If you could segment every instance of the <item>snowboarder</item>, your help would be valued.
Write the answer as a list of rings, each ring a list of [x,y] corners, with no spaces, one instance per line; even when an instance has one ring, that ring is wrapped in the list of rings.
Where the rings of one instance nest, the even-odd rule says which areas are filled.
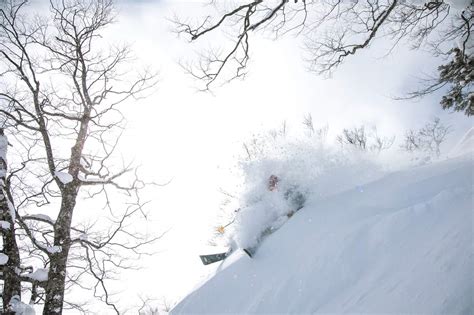
[[[298,211],[304,206],[306,199],[305,195],[298,190],[296,186],[292,186],[285,191],[284,196],[285,200],[287,200],[290,206],[290,209],[286,215],[289,219]],[[278,191],[278,184],[280,180],[278,176],[272,174],[268,180],[268,189],[270,192],[274,192]],[[273,232],[279,228],[269,227],[262,232],[259,238],[258,244],[267,236],[273,233]],[[255,246],[243,249],[246,254],[251,258],[260,244],[255,245]]]
[[[304,206],[306,199],[305,195],[299,191],[297,186],[293,185],[286,189],[283,195],[284,199],[287,200],[290,207],[288,212],[286,213],[286,217],[290,218]],[[225,259],[234,249],[235,243],[228,252],[208,255],[200,255],[203,264],[208,264]],[[273,192],[278,192],[280,178],[273,174],[268,178],[267,187],[268,191]],[[264,230],[259,237],[258,243],[267,236],[273,233],[273,232],[279,228],[271,227]],[[248,248],[243,248],[243,251],[250,257],[252,257],[258,247],[258,244]],[[225,225],[221,226],[216,229],[219,234],[224,234],[226,228],[235,222],[236,218],[235,218]],[[240,208],[233,212],[237,213],[242,209]]]
[[[279,178],[275,175],[271,175],[268,180],[268,190],[271,191],[275,191],[277,189],[277,185],[279,181]]]
[[[302,208],[305,204],[306,198],[297,188],[297,186],[292,186],[288,188],[284,194],[284,198],[288,201],[291,207],[287,215],[290,218],[296,212]],[[268,190],[272,192],[277,191],[279,179],[276,175],[270,175],[268,182]]]

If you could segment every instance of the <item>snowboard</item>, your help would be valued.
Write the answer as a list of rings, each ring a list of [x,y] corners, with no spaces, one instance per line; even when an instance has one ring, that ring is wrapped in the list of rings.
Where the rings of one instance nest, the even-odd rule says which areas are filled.
[[[214,254],[204,255],[200,255],[200,258],[202,262],[204,265],[208,265],[225,259],[230,253],[229,251],[227,252]]]
[[[200,255],[201,260],[204,265],[208,265],[225,259],[235,250],[230,249],[229,251],[221,253],[204,255]],[[251,259],[253,254],[254,249],[242,249]]]
[[[282,216],[277,219],[271,226],[267,228],[261,233],[255,246],[241,249],[252,259],[254,255],[263,241],[272,234],[276,231],[283,225],[293,216],[295,212],[301,209],[303,207],[299,207],[296,211],[292,211],[291,213]],[[225,259],[234,251],[231,247],[227,252],[205,255],[200,255],[200,258],[203,264],[206,265],[221,261]]]

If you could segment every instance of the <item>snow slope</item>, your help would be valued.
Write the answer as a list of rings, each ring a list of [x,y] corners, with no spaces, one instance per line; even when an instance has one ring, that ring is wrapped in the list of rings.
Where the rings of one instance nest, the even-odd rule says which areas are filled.
[[[473,275],[473,164],[472,153],[458,158],[393,173],[369,184],[346,191],[319,201],[312,202],[296,214],[279,230],[266,239],[252,260],[239,251],[217,266],[215,275],[176,305],[171,314],[210,313],[429,313],[474,314]]]

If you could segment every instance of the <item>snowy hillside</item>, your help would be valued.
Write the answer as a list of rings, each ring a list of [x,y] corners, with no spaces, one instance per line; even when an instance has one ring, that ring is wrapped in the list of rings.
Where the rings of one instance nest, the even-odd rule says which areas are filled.
[[[208,266],[216,270],[216,274],[176,305],[171,314],[202,313],[426,313],[474,314],[473,293],[473,168],[472,153],[454,159],[392,173],[361,187],[355,187],[317,201],[310,201],[278,230],[263,242],[252,260],[239,250],[224,261]]]

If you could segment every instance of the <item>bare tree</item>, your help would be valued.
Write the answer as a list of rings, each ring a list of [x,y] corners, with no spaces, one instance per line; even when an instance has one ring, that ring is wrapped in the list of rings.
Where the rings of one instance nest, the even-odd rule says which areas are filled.
[[[312,115],[309,113],[303,117],[303,122],[301,123],[305,126],[307,133],[308,137],[316,137],[319,141],[323,142],[326,140],[329,128],[327,124],[320,127],[315,127],[313,121]]]
[[[83,304],[65,300],[65,293],[73,287],[87,289],[117,313],[120,313],[106,282],[113,279],[118,268],[134,268],[129,259],[149,253],[142,248],[157,239],[142,233],[140,228],[129,222],[136,216],[146,219],[145,204],[139,193],[145,186],[134,167],[121,161],[116,151],[121,133],[125,126],[125,120],[119,109],[121,104],[143,97],[157,83],[155,74],[145,71],[138,73],[130,69],[130,48],[114,46],[105,51],[101,43],[101,31],[115,20],[112,0],[51,0],[50,5],[50,17],[44,18],[31,16],[26,0],[9,0],[2,3],[0,10],[0,112],[5,130],[11,133],[17,159],[6,178],[4,193],[11,192],[11,210],[15,215],[18,226],[15,244],[23,254],[16,267],[26,264],[32,266],[21,280],[29,282],[33,303],[44,303],[44,314],[61,314],[64,308],[76,308],[85,312]],[[76,222],[74,214],[78,211],[94,216],[93,222]],[[4,253],[11,261],[15,261],[14,246],[4,241]],[[94,203],[84,203],[83,199],[93,199]],[[7,276],[3,274],[2,280],[7,283]],[[11,230],[1,232],[14,232],[11,219]],[[2,209],[3,219],[6,212]]]
[[[368,47],[380,38],[387,37],[391,39],[393,44],[388,53],[403,40],[407,41],[412,48],[428,47],[434,55],[447,57],[454,54],[454,61],[440,66],[438,75],[424,89],[410,93],[410,97],[419,97],[447,86],[449,89],[442,101],[442,107],[465,112],[466,116],[474,114],[474,101],[472,97],[473,64],[472,47],[473,4],[469,5],[459,12],[453,9],[449,2],[441,0],[416,2],[396,0],[344,1],[336,0],[278,0],[272,1],[250,0],[243,4],[220,8],[220,1],[211,1],[217,12],[202,19],[197,24],[176,17],[173,19],[178,33],[186,35],[193,42],[219,30],[226,34],[228,42],[223,44],[224,49],[211,50],[206,53],[202,53],[199,62],[185,65],[185,69],[204,84],[203,90],[209,90],[213,84],[219,81],[226,82],[236,78],[243,78],[246,74],[250,53],[252,34],[258,32],[271,35],[276,38],[286,34],[301,36],[305,39],[309,69],[319,74],[328,75],[349,57]],[[459,41],[461,46],[455,50],[451,48]]]
[[[273,129],[269,131],[269,135],[275,140],[280,137],[284,138],[287,136],[288,132],[288,128],[286,120],[283,120],[280,125],[277,129]]]
[[[408,152],[415,152],[422,149],[423,144],[422,143],[421,139],[418,135],[416,131],[412,130],[409,130],[405,133],[404,142],[401,146],[402,149]]]
[[[164,297],[163,296],[161,300],[160,298],[160,303],[153,303],[158,299],[142,298],[141,297],[142,304],[138,311],[138,315],[151,315],[168,314],[171,310],[174,304]],[[159,305],[154,305],[157,304]]]
[[[372,140],[368,150],[379,153],[384,150],[387,150],[391,148],[395,141],[395,136],[389,137],[384,137],[379,135],[377,131],[377,128],[374,126],[370,137]]]
[[[342,134],[338,136],[337,137],[336,139],[338,143],[342,146],[350,145],[351,146],[359,149],[365,151],[367,148],[367,137],[364,126],[360,126],[362,127],[355,127],[352,129],[344,129]]]
[[[441,144],[445,141],[447,136],[452,130],[450,126],[445,126],[437,116],[431,122],[426,123],[424,127],[417,131],[409,130],[406,134],[404,143],[401,148],[409,152],[416,152],[423,151],[435,156],[439,158],[441,154]]]
[[[353,147],[363,151],[369,151],[379,153],[384,150],[387,150],[391,148],[395,140],[395,137],[383,137],[379,135],[375,126],[371,128],[368,133],[363,125],[359,127],[355,127],[351,129],[344,129],[341,135],[337,136],[336,140],[342,147],[347,146]]]
[[[314,136],[315,132],[312,116],[309,112],[308,114],[303,117],[303,121],[302,123],[306,128],[309,137],[310,137]]]
[[[265,140],[260,137],[256,135],[252,135],[254,136],[247,142],[243,142],[243,147],[245,151],[246,155],[246,159],[250,161],[250,160],[254,159],[263,154],[266,144],[266,140]],[[273,134],[270,135],[273,137]]]

